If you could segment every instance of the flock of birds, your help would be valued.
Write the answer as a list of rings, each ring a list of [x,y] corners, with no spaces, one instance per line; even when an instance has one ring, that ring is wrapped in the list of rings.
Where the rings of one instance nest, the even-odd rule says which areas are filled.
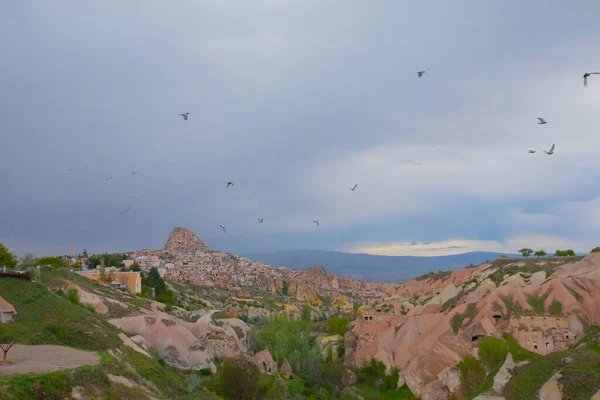
[[[582,75],[584,87],[587,87],[588,79],[591,75],[600,75],[600,72],[587,72]],[[542,151],[548,155],[554,155],[555,144],[552,144],[551,148],[548,151],[544,150]],[[538,125],[544,125],[548,122],[543,118],[538,116]],[[182,120],[187,121],[189,116],[189,112],[178,114],[184,119]],[[422,78],[426,72],[425,69],[417,72],[418,78]],[[224,231],[222,232],[227,233],[227,226],[224,224],[218,226]],[[130,211],[132,207],[129,206],[124,210],[119,213],[124,214]],[[356,184],[352,187],[348,187],[351,191],[355,192],[359,184]],[[8,238],[14,231],[13,227],[3,238]],[[228,181],[226,184],[226,188],[234,186],[234,182]],[[264,222],[264,218],[258,216],[257,220],[260,225]],[[537,150],[529,149],[527,153],[532,154],[536,153]],[[314,220],[313,222],[318,228],[320,226],[319,220]],[[113,179],[112,175],[103,179],[106,181]],[[131,171],[131,175],[135,175],[139,172],[135,171]],[[73,172],[73,168],[68,168],[66,171]],[[139,196],[132,196],[132,198],[139,199]]]
[[[583,79],[584,87],[587,87],[587,79],[592,75],[600,75],[600,72],[587,72],[583,74]],[[548,151],[544,150],[542,151],[548,155],[554,155],[555,144],[552,144],[551,148]],[[544,125],[548,123],[544,118],[538,117],[538,125]],[[184,122],[188,120],[189,112],[178,114],[183,118]],[[422,78],[426,72],[425,69],[417,72],[418,78]],[[220,227],[224,233],[227,233],[227,227],[225,224],[221,224]],[[228,188],[234,186],[234,182],[228,181],[225,188]],[[354,192],[357,188],[359,184],[355,184],[353,187],[349,187],[350,190]],[[317,227],[321,227],[320,226],[319,220],[313,220],[313,222]],[[264,222],[264,218],[257,218],[259,224],[262,224]],[[528,153],[532,154],[536,153],[536,150],[530,149],[529,148]],[[124,211],[127,212],[128,210]]]

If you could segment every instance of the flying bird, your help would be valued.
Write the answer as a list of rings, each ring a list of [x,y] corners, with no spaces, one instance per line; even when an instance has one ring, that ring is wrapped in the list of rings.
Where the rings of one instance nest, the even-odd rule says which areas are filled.
[[[598,72],[586,73],[588,72],[584,73],[583,77],[584,83],[584,87],[588,86],[587,85],[587,78],[591,75],[595,74],[599,74],[600,76],[600,72]]]
[[[230,181],[228,182],[227,183],[226,187],[233,186],[234,186],[234,183]]]
[[[546,124],[547,123],[544,118],[542,118],[538,117],[539,122],[537,123],[541,125],[543,124]]]
[[[423,71],[418,71],[417,73],[419,78],[421,78],[425,73],[424,69]]]
[[[72,168],[68,168],[67,171],[71,172],[74,170]]]
[[[190,113],[183,113],[178,115],[182,116],[185,121],[189,120],[188,119],[188,114]]]
[[[264,218],[258,218],[258,223],[261,223],[262,224],[264,220]]]
[[[137,171],[132,171],[131,174],[134,175],[138,173]]]
[[[226,225],[220,225],[220,228],[222,228],[223,232],[226,233]]]
[[[537,151],[536,150],[532,150],[530,149],[529,148],[528,153],[533,154]]]
[[[120,213],[122,214],[127,213],[131,208],[131,206],[130,206],[125,210]]]
[[[105,180],[109,180],[113,178],[112,176],[105,178]]]
[[[320,224],[319,226],[319,221],[318,220],[314,220],[313,223],[315,223],[319,228]]]
[[[354,187],[352,187],[348,188],[352,191],[355,191],[358,185],[356,184],[355,183]]]
[[[554,151],[555,145],[553,144],[549,151],[546,151],[544,150],[545,153],[549,155],[553,155],[554,153]]]
[[[13,233],[14,229],[15,228],[11,228],[11,230],[7,233],[9,234],[4,235],[4,238],[7,238],[8,237]]]

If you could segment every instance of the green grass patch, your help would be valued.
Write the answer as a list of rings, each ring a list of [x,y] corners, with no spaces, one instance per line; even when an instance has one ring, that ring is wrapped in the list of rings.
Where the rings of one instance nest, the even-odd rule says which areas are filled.
[[[527,300],[529,305],[532,307],[533,311],[536,315],[543,315],[545,312],[545,308],[544,304],[546,297],[547,299],[548,294],[547,294],[540,297],[535,295],[531,296],[529,296]]]
[[[583,300],[583,296],[580,294],[573,288],[567,284],[563,282],[563,286],[576,298],[578,302],[582,302]]]
[[[360,393],[364,399],[394,400],[418,400],[419,398],[412,393],[409,388],[405,385],[397,389],[387,389],[383,388],[379,389],[374,387],[367,384],[359,384],[355,386],[359,389]]]
[[[464,313],[460,314],[460,313],[455,314],[451,320],[450,324],[452,328],[454,333],[457,333],[463,325],[464,321],[468,318],[471,322],[475,316],[477,312],[476,307],[476,303],[469,303]]]
[[[556,300],[554,300],[550,305],[548,309],[551,315],[558,315],[562,313],[562,304],[560,301]]]
[[[504,303],[507,310],[509,316],[514,314],[515,315],[519,315],[523,313],[523,308],[518,302],[513,300],[512,298],[505,296],[500,296],[501,299]]]
[[[491,390],[493,386],[493,380],[495,376],[499,371],[499,367],[494,369],[488,372],[484,380],[467,398],[467,399],[471,400],[479,395]]]

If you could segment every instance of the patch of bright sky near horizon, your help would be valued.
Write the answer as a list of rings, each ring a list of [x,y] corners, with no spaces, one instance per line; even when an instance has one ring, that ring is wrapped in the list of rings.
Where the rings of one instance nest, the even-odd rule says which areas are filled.
[[[57,2],[6,2],[0,6],[0,136],[0,236],[14,228],[14,233],[1,241],[21,255],[28,250],[38,255],[75,251],[106,252],[161,247],[176,224],[192,229],[211,247],[236,253],[310,248],[398,255],[436,255],[478,250],[514,252],[523,246],[552,250],[567,247],[584,252],[599,244],[600,232],[600,75],[592,76],[584,89],[581,74],[600,70],[600,3],[596,1],[457,1],[381,2],[347,1],[180,1],[176,5],[157,0],[85,2],[72,0]],[[552,157],[542,153],[556,143]],[[537,116],[547,119],[547,125],[537,125]],[[416,78],[418,70],[427,70],[423,79]],[[177,114],[190,112],[187,123]],[[227,235],[218,225],[227,224]]]

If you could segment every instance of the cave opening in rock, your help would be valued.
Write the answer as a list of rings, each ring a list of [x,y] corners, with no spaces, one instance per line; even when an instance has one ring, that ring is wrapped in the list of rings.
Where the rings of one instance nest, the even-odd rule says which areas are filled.
[[[480,339],[486,337],[486,335],[474,335],[476,336],[472,336],[472,342],[478,342],[479,340]]]

